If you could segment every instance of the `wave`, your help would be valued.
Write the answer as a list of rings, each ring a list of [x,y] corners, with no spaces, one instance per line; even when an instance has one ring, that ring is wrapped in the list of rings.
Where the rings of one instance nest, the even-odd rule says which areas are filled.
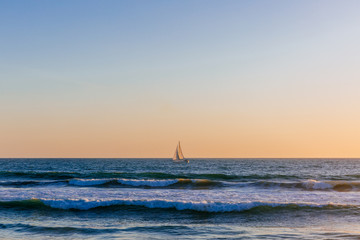
[[[112,181],[111,179],[71,179],[73,180],[69,180],[68,182],[70,185],[81,186],[90,186],[103,185]]]
[[[54,180],[46,181],[26,180],[17,180],[15,181],[11,180],[9,181],[0,181],[0,186],[11,187],[31,187],[38,186],[57,185],[66,185],[68,181],[66,180],[62,180],[58,181]]]
[[[189,210],[201,212],[219,213],[234,212],[246,212],[251,211],[260,212],[273,209],[277,210],[282,209],[286,210],[313,209],[346,209],[352,211],[354,214],[359,212],[360,206],[354,205],[346,205],[327,203],[329,204],[321,204],[301,202],[264,202],[260,201],[248,202],[219,202],[197,201],[181,201],[159,200],[149,200],[127,199],[105,200],[72,199],[66,199],[62,200],[56,199],[30,199],[32,200],[12,201],[4,201],[0,202],[0,207],[13,208],[24,208],[37,209],[48,208],[56,210],[87,210],[103,208],[110,208],[118,206],[135,206],[151,208],[183,210]]]
[[[169,187],[169,186],[181,188],[182,187],[205,187],[218,186],[222,183],[214,181],[201,179],[170,179],[166,180],[146,179],[140,179],[142,180],[136,179],[73,179],[69,181],[70,185],[82,186],[117,185],[121,185],[136,187]]]
[[[325,180],[321,181],[313,179],[287,182],[282,181],[262,180],[250,181],[252,180],[242,181],[224,181],[204,179],[189,179],[185,178],[169,179],[142,179],[120,178],[107,178],[103,179],[95,178],[71,178],[73,179],[55,180],[16,180],[0,181],[0,186],[13,187],[20,187],[53,186],[101,187],[129,187],[152,188],[174,188],[205,189],[225,187],[250,187],[273,188],[289,188],[313,191],[319,190],[322,191],[336,191],[341,192],[360,191],[360,182],[356,181],[332,180]]]
[[[85,173],[79,172],[43,171],[0,171],[0,177],[3,178],[9,178],[9,177],[37,179],[48,179],[57,180],[79,178],[135,178],[133,179],[142,178],[148,178],[165,179],[188,178],[186,175],[181,175],[171,174],[159,172],[143,172],[139,173],[117,172],[87,172]]]
[[[16,177],[25,178],[44,179],[68,179],[78,177],[82,175],[80,173],[72,172],[61,172],[37,171],[0,171],[0,177]]]
[[[287,175],[271,174],[259,175],[255,174],[245,175],[223,174],[200,173],[198,174],[191,173],[183,174],[175,174],[159,172],[111,172],[60,172],[38,171],[0,171],[0,177],[4,178],[14,177],[19,178],[42,179],[61,180],[77,178],[102,179],[100,178],[117,178],[140,179],[146,178],[151,179],[197,179],[220,180],[250,180],[273,179],[297,179],[300,177],[293,175]]]
[[[119,229],[113,228],[91,228],[69,227],[63,227],[43,226],[39,226],[28,224],[16,223],[18,224],[0,224],[0,229],[16,229],[17,231],[21,231],[33,233],[38,233],[42,234],[46,233],[57,234],[92,234],[90,235],[96,234],[111,233],[120,231]]]
[[[163,187],[167,186],[172,185],[179,182],[181,180],[176,179],[172,180],[148,180],[126,179],[73,179],[69,181],[70,186],[71,185],[82,186],[95,186],[107,184],[117,185],[121,185],[136,186],[134,187],[140,186],[159,187]]]
[[[101,187],[129,187],[152,188],[174,188],[205,189],[225,187],[250,187],[273,188],[289,188],[313,191],[319,190],[322,191],[336,191],[341,192],[360,191],[360,182],[353,181],[329,180],[320,181],[311,179],[307,180],[287,182],[281,181],[261,180],[255,181],[223,181],[203,179],[188,179],[184,178],[172,179],[139,179],[117,178],[96,179],[92,179],[72,178],[74,179],[58,180],[18,180],[0,181],[0,186],[13,187],[20,187],[53,186]]]
[[[298,182],[285,182],[263,181],[258,181],[248,185],[252,185],[264,187],[276,187],[293,188],[297,188],[305,190],[312,190],[310,191],[319,190],[332,190],[341,192],[354,191],[360,191],[360,182],[350,181],[321,181],[310,179],[309,180]]]
[[[176,232],[185,230],[187,231],[192,230],[189,226],[173,225],[149,226],[143,226],[123,228],[103,228],[95,227],[97,228],[75,227],[53,226],[47,226],[41,225],[43,226],[36,225],[19,223],[11,224],[0,224],[0,229],[14,229],[17,231],[30,233],[41,234],[61,234],[59,235],[68,234],[83,234],[87,235],[102,234],[120,232],[167,232],[165,233],[172,232]]]
[[[165,180],[149,179],[68,179],[70,180],[35,181],[37,180],[11,181],[0,181],[0,186],[13,187],[27,187],[46,186],[50,185],[55,186],[64,186],[71,185],[69,186],[90,187],[90,186],[97,187],[137,187],[160,188],[166,187],[177,188],[202,188],[219,187],[223,185],[222,182],[203,179],[169,179]]]

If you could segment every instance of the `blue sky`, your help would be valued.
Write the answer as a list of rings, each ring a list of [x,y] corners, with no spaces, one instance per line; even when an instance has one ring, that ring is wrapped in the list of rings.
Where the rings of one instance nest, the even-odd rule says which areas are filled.
[[[89,137],[85,127],[82,131],[63,131],[67,129],[78,129],[79,124],[87,125],[96,139],[102,139],[104,145],[115,141],[114,148],[106,149],[110,156],[166,156],[168,150],[161,150],[176,144],[178,138],[188,141],[194,156],[259,156],[326,155],[326,149],[337,143],[324,143],[318,152],[307,145],[311,134],[324,121],[331,124],[316,135],[332,132],[331,136],[337,139],[356,139],[358,131],[355,125],[360,113],[352,107],[360,101],[359,90],[360,22],[359,1],[0,1],[0,109],[3,114],[3,144],[8,146],[0,155],[87,156],[91,144],[76,148],[76,142],[82,142]],[[341,148],[330,156],[355,155],[354,149]],[[64,147],[42,152],[44,142],[57,143]],[[145,148],[150,143],[159,147],[158,153],[148,149],[140,153],[134,149]],[[309,139],[293,129],[305,128]],[[342,131],[333,129],[343,125],[355,127]],[[281,150],[287,142],[293,142],[288,151]],[[24,145],[30,142],[35,145],[25,151]],[[103,149],[88,155],[100,155],[105,150]],[[160,135],[159,140],[152,143],[156,134]],[[41,141],[33,135],[40,132]],[[220,146],[216,152],[211,146]]]

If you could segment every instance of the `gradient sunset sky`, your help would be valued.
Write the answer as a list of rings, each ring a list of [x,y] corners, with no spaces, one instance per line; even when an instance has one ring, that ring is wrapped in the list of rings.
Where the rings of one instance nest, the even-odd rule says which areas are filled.
[[[79,0],[73,1],[18,0],[0,2],[0,157],[172,157],[177,141],[181,140],[185,157],[360,157],[360,1],[303,0],[295,1],[211,1],[207,0],[185,1],[112,0],[103,1]]]

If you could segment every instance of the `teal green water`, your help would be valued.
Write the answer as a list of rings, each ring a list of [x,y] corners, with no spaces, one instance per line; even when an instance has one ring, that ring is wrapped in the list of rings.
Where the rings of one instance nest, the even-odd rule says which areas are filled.
[[[360,160],[356,159],[192,159],[189,164],[175,163],[169,159],[0,159],[0,239],[7,239],[252,239],[360,239]]]

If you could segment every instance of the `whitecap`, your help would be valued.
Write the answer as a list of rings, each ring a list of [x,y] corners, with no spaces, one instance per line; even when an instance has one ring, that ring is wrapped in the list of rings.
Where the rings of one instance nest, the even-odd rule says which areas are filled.
[[[315,180],[311,179],[309,180],[308,180],[302,183],[303,186],[308,189],[332,189],[333,187],[334,186],[330,184],[325,182]]]

